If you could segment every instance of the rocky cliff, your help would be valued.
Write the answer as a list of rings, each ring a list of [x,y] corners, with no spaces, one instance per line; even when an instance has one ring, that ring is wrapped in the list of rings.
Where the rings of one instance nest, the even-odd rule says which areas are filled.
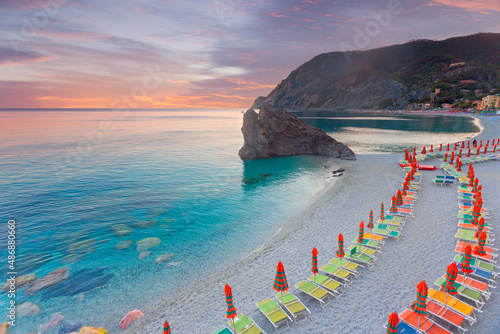
[[[295,69],[267,96],[257,98],[252,108],[259,108],[264,102],[279,107],[297,109],[339,109],[362,108],[400,109],[406,107],[409,103],[430,102],[432,93],[438,88],[442,91],[432,99],[437,103],[450,103],[465,99],[474,100],[481,97],[475,95],[476,89],[485,93],[500,89],[500,33],[483,33],[474,35],[453,38],[442,41],[418,40],[399,45],[395,45],[366,51],[344,52],[332,52],[319,55]]]
[[[327,135],[324,131],[307,124],[294,115],[288,112],[284,109],[275,108],[268,104],[263,104],[258,113],[251,109],[247,110],[244,115],[243,122],[242,131],[244,138],[244,144],[239,153],[240,157],[245,160],[282,156],[299,155],[318,155],[335,157],[350,160],[355,160],[355,155],[353,151],[346,146]]]

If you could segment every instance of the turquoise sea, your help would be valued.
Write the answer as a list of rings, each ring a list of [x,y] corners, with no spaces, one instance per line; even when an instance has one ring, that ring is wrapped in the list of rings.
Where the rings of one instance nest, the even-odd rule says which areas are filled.
[[[283,223],[307,209],[311,198],[325,186],[331,173],[327,167],[336,161],[325,157],[301,156],[242,162],[236,154],[244,141],[241,134],[242,112],[234,110],[154,110],[109,111],[95,110],[32,110],[0,111],[0,243],[2,280],[7,278],[7,220],[16,220],[16,270],[19,275],[35,272],[39,278],[60,267],[69,268],[70,278],[65,282],[27,297],[23,288],[16,295],[17,304],[28,302],[36,304],[41,311],[35,316],[18,319],[16,333],[35,332],[39,324],[46,322],[53,312],[62,312],[66,317],[65,322],[78,322],[118,308],[132,310],[153,303],[156,298],[168,296],[189,283],[221,271],[260,247],[281,228]],[[317,126],[348,145],[358,154],[401,152],[405,148],[466,139],[480,131],[471,118],[415,115],[407,116],[354,114],[345,112],[307,111],[295,113],[310,124]],[[144,250],[137,250],[137,242],[146,238],[158,245]],[[0,303],[0,309],[5,309],[9,300],[3,293]],[[128,233],[122,236],[117,234],[117,224]],[[157,258],[166,254],[164,262]]]

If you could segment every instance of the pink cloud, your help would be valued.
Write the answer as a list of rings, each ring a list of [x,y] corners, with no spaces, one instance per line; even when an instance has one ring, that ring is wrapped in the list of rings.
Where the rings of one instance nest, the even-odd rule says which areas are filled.
[[[473,1],[465,0],[433,0],[427,5],[432,6],[443,6],[456,7],[470,11],[475,12],[479,12],[482,14],[490,14],[486,11],[495,11],[500,12],[500,1],[496,0],[477,0]]]

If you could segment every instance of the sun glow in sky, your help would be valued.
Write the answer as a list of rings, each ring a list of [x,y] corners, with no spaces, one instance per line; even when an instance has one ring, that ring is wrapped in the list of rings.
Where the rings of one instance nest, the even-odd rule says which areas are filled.
[[[210,0],[206,1],[188,0],[127,0],[117,1],[83,0],[1,0],[0,5],[0,108],[102,108],[125,107],[158,108],[198,108],[250,107],[257,96],[266,95],[295,68],[320,53],[349,49],[368,49],[399,43],[418,38],[441,39],[480,32],[500,32],[500,4],[498,0],[467,1],[463,0],[336,0],[297,0],[283,1],[261,0]],[[386,22],[361,45],[356,42],[356,35],[387,12],[392,13]],[[397,6],[397,11],[390,12],[391,6]]]

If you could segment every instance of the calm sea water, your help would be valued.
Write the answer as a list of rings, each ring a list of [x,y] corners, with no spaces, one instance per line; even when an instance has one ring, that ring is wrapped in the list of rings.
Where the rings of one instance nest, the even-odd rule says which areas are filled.
[[[324,157],[303,156],[242,162],[236,154],[244,141],[240,131],[243,115],[237,110],[185,111],[157,111],[135,110],[128,113],[100,111],[0,111],[0,205],[0,242],[2,279],[7,271],[6,224],[10,218],[17,222],[17,270],[19,274],[35,273],[40,277],[60,267],[69,268],[73,279],[59,289],[44,290],[27,297],[22,290],[17,294],[17,303],[30,302],[40,306],[38,315],[21,319],[16,327],[18,333],[33,332],[55,312],[62,311],[68,321],[88,321],[111,309],[130,310],[152,303],[156,298],[170,294],[188,283],[221,270],[254,251],[279,230],[282,223],[306,209],[312,197],[326,185],[331,172],[327,167],[335,161]],[[479,130],[470,119],[435,116],[371,116],[345,113],[305,112],[298,114],[310,124],[320,127],[353,148],[356,153],[398,152],[407,147],[465,139]],[[136,242],[152,237],[159,244],[141,253]],[[127,227],[129,234],[122,236],[116,234],[117,223]],[[0,310],[10,301],[2,294]],[[158,264],[157,257],[166,254],[170,257]],[[117,245],[131,246],[116,250]]]

